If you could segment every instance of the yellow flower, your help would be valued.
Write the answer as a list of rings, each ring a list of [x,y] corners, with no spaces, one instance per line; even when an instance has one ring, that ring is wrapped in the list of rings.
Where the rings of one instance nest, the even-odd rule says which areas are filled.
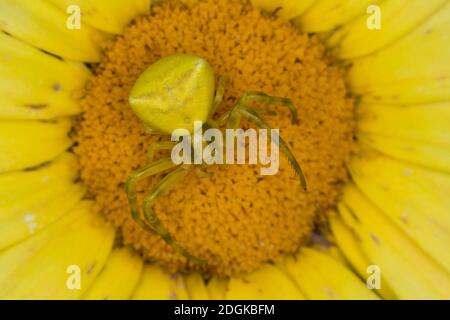
[[[303,31],[317,34],[348,69],[347,80],[350,92],[359,98],[356,108],[357,126],[357,148],[347,166],[351,179],[344,188],[336,209],[327,213],[328,230],[323,231],[326,243],[301,248],[296,257],[287,256],[242,277],[206,279],[198,273],[174,275],[151,263],[147,262],[129,248],[114,246],[116,230],[93,211],[85,186],[78,179],[76,156],[71,152],[73,142],[69,137],[76,116],[81,112],[80,101],[91,72],[86,63],[99,63],[103,53],[100,43],[118,34],[136,17],[150,11],[150,0],[129,0],[126,5],[121,0],[1,0],[0,8],[0,299],[374,299],[450,299],[450,199],[450,63],[450,3],[445,0],[301,0],[251,0],[252,4],[259,9],[275,13],[282,19],[290,20]],[[77,29],[77,8],[83,12],[81,26]],[[368,288],[379,283],[382,288]]]

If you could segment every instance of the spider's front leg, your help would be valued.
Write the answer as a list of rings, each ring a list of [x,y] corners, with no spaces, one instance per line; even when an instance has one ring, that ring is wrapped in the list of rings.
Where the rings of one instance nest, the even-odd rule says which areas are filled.
[[[256,91],[246,91],[240,100],[241,105],[248,106],[254,102],[263,104],[268,105],[276,105],[283,106],[288,108],[291,114],[291,120],[292,124],[298,124],[298,116],[297,109],[289,98],[277,97],[268,95],[262,92]]]
[[[172,150],[174,146],[175,146],[177,142],[169,141],[161,141],[159,142],[154,142],[149,145],[147,151],[147,156],[150,162],[153,162],[154,156],[156,151],[159,150]]]
[[[283,106],[289,109],[291,116],[291,121],[294,125],[298,123],[298,113],[296,108],[290,99],[281,97],[271,96],[259,91],[246,91],[243,95],[238,101],[237,106],[246,107],[250,108],[252,103],[258,103],[266,105],[274,105]],[[238,127],[239,123],[230,123],[229,113],[224,115],[216,121],[220,125],[230,125],[234,128]],[[268,110],[264,110],[268,113],[272,115],[276,114],[275,112],[271,112]]]
[[[225,78],[221,76],[218,80],[218,83],[214,100],[213,105],[210,116],[211,118],[217,110],[218,108],[221,104],[223,100],[225,91]]]
[[[238,128],[243,116],[260,128],[268,130],[271,134],[277,134],[272,129],[259,115],[256,110],[253,109],[250,104],[253,102],[268,103],[283,105],[290,109],[292,117],[292,123],[297,123],[297,112],[295,107],[289,99],[269,96],[263,93],[255,92],[251,91],[243,95],[242,97],[231,111],[225,115],[222,119],[227,119],[226,124],[226,128]],[[305,176],[300,166],[288,145],[282,138],[278,136],[278,145],[283,153],[285,154],[295,173],[299,177],[301,185],[306,192],[307,189],[307,184]]]

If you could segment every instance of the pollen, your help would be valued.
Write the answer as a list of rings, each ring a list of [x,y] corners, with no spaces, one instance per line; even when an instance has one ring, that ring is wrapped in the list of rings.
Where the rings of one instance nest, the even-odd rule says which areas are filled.
[[[105,44],[103,62],[93,67],[94,75],[87,86],[82,103],[83,113],[79,118],[74,133],[81,177],[89,190],[89,197],[95,200],[95,209],[117,227],[120,242],[141,252],[143,257],[173,272],[203,271],[225,276],[247,273],[260,267],[264,262],[277,260],[281,255],[294,253],[308,241],[316,223],[322,220],[327,210],[335,205],[347,176],[344,165],[353,148],[354,118],[354,102],[347,91],[345,83],[345,70],[338,66],[317,37],[303,33],[293,25],[257,11],[244,2],[233,0],[205,0],[186,5],[176,1],[166,1],[154,5],[150,13],[135,20],[124,33]],[[213,67],[215,75],[226,78],[224,104],[216,113],[221,114],[232,107],[245,91],[255,90],[276,96],[290,98],[298,110],[299,124],[292,125],[288,111],[276,106],[259,106],[262,115],[272,127],[280,129],[280,135],[290,146],[305,173],[308,183],[308,192],[303,190],[284,156],[280,153],[280,166],[278,174],[271,176],[261,176],[258,165],[210,165],[205,175],[193,171],[167,194],[160,198],[154,208],[157,215],[177,241],[195,256],[206,260],[206,264],[194,264],[175,252],[156,234],[146,232],[137,225],[131,216],[123,184],[132,171],[148,163],[147,148],[151,143],[165,138],[150,133],[132,111],[127,101],[133,84],[147,67],[161,58],[175,53],[191,53],[206,59]],[[159,175],[149,178],[137,186],[140,200],[163,176]],[[156,159],[171,155],[165,151],[156,154]]]

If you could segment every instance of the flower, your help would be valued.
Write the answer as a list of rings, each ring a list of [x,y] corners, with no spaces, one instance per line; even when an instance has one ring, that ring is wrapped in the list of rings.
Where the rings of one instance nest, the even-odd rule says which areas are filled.
[[[114,245],[116,235],[121,234],[114,226],[122,225],[121,216],[109,224],[93,208],[92,196],[78,176],[78,166],[84,166],[83,158],[72,152],[73,141],[69,135],[74,128],[75,118],[81,111],[87,82],[92,78],[90,66],[111,53],[102,51],[102,42],[122,33],[131,20],[149,11],[150,0],[132,0],[124,7],[122,1],[2,0],[0,9],[0,187],[0,299],[125,299],[129,298],[142,299],[287,299],[448,299],[450,295],[449,215],[450,167],[448,126],[450,122],[449,105],[450,4],[444,0],[351,1],[347,0],[251,0],[255,7],[278,15],[280,19],[290,20],[301,30],[318,36],[347,69],[348,88],[358,99],[356,106],[356,149],[347,165],[351,179],[344,187],[336,208],[328,211],[320,235],[314,234],[310,245],[302,247],[295,256],[289,255],[242,276],[204,278],[198,271],[184,275],[168,273],[158,265],[145,261],[131,248]],[[79,30],[76,22],[78,9],[83,13]],[[380,24],[370,25],[378,16]],[[102,168],[102,162],[96,162],[97,169]]]

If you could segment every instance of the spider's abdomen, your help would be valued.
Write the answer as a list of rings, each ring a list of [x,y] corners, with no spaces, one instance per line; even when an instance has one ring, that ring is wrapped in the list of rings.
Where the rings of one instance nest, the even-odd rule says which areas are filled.
[[[129,98],[129,102],[134,112],[144,123],[157,130],[170,134],[177,129],[186,129],[193,134],[194,121],[206,122],[209,116],[213,100],[215,83],[213,70],[207,61],[194,55],[179,54],[166,57],[159,60],[144,71],[133,86]]]

